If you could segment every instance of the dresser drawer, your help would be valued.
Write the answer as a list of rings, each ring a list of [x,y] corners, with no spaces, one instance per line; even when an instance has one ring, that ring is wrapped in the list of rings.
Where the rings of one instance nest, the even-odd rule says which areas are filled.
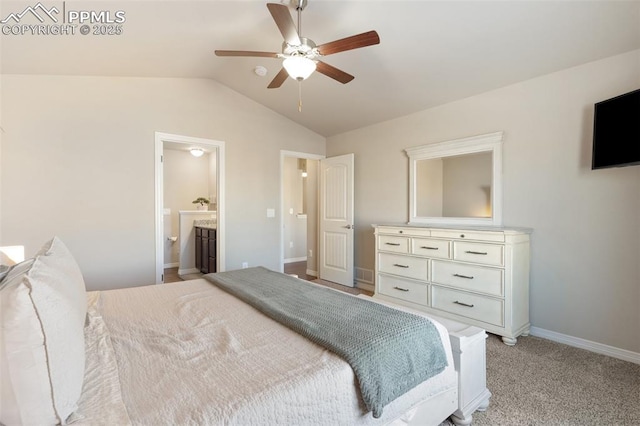
[[[378,242],[379,250],[386,251],[401,253],[409,253],[409,242],[410,238],[406,237],[387,235],[380,235],[378,238]]]
[[[417,227],[408,227],[404,228],[396,227],[378,227],[377,231],[379,235],[385,234],[388,235],[410,235],[423,236],[427,237],[431,235],[430,229],[421,228]]]
[[[411,238],[411,253],[413,254],[435,258],[443,258],[447,259],[451,258],[450,249],[450,242],[445,240],[418,238]]]
[[[427,284],[406,280],[401,278],[383,275],[378,275],[378,291],[382,294],[414,303],[426,306],[429,306],[429,287]]]
[[[431,281],[435,283],[443,284],[458,288],[487,294],[500,297],[504,296],[504,274],[502,269],[484,267],[458,263],[434,260],[432,263]]]
[[[496,242],[504,242],[505,238],[504,233],[500,232],[478,231],[450,230],[435,229],[431,231],[431,236],[435,237],[455,239],[474,240]]]
[[[379,253],[379,271],[427,281],[428,279],[428,259],[397,255],[385,253]]]
[[[453,258],[456,260],[483,264],[495,266],[504,266],[504,246],[499,244],[487,244],[467,242],[457,241],[453,241]]]
[[[504,326],[504,301],[499,299],[494,299],[486,297],[434,286],[432,286],[431,305],[433,308],[437,309],[486,323],[502,327]]]

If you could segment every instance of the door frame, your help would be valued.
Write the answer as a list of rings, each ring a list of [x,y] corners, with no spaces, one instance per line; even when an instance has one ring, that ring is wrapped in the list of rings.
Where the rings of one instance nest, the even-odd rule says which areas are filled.
[[[225,142],[209,139],[155,132],[155,151],[154,155],[155,175],[155,256],[156,284],[163,284],[164,264],[164,192],[163,159],[164,144],[169,143],[208,147],[217,149],[217,223],[217,270],[221,272],[225,270],[225,183]]]
[[[279,264],[280,272],[284,272],[284,217],[285,213],[284,198],[284,168],[285,158],[289,157],[314,160],[321,160],[327,157],[324,155],[316,154],[284,150],[280,150],[280,204],[279,227],[280,231],[279,246]],[[316,247],[316,254],[318,251]]]

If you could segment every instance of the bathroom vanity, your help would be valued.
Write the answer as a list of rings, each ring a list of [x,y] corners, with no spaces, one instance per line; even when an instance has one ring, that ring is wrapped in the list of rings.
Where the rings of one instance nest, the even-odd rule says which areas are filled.
[[[216,246],[216,239],[217,231],[215,221],[207,220],[194,220],[195,234],[195,267],[201,272],[205,274],[212,273],[217,271]]]

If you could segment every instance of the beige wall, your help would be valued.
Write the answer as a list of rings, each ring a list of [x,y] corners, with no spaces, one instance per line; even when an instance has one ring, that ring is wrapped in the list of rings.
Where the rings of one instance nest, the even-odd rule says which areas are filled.
[[[503,219],[504,225],[532,227],[531,322],[535,327],[640,353],[640,166],[594,171],[590,169],[593,110],[594,103],[640,87],[640,51],[634,51],[527,81],[439,107],[329,138],[327,142],[327,157],[350,152],[355,153],[356,249],[356,266],[374,269],[374,241],[370,223],[405,222],[408,218],[408,161],[403,148],[499,131],[505,131],[503,172],[504,182]]]
[[[76,256],[90,290],[151,284],[155,281],[154,140],[155,131],[226,141],[226,269],[240,268],[242,262],[279,269],[279,225],[280,151],[285,150],[324,154],[325,139],[235,92],[210,80],[50,76],[28,76],[2,75],[1,109],[3,130],[1,174],[2,178],[1,245],[25,245],[27,255],[33,255],[47,239],[58,234]],[[276,209],[276,218],[266,218],[267,207]]]

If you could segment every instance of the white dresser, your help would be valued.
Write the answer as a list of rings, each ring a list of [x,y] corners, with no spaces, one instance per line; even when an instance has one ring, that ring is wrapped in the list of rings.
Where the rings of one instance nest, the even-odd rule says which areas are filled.
[[[375,229],[376,252],[375,279],[375,297],[402,304],[461,322],[477,326],[500,336],[505,344],[514,345],[518,336],[529,334],[529,286],[530,230],[521,228],[485,227],[459,227],[454,228],[413,225],[373,225]]]

